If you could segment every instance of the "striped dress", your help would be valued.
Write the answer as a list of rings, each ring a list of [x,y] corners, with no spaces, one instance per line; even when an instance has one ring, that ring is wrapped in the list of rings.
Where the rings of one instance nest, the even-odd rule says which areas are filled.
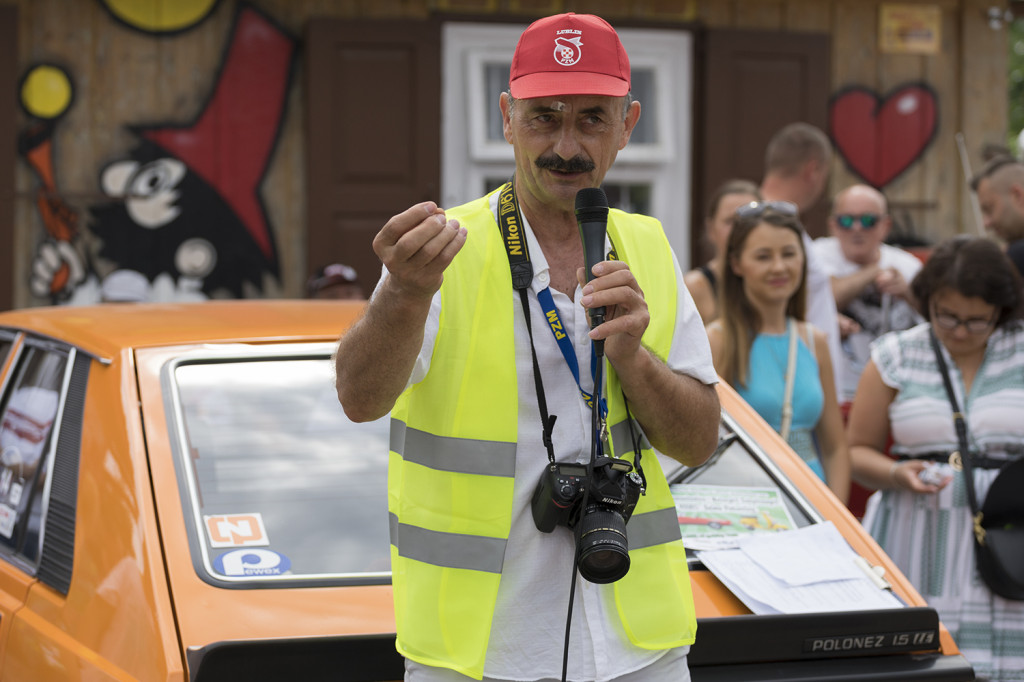
[[[982,680],[1024,681],[1024,603],[1006,600],[989,592],[975,569],[971,516],[961,473],[956,473],[953,482],[936,494],[919,495],[906,490],[882,490],[870,497],[863,524],[934,609]],[[888,334],[875,341],[871,354],[885,384],[899,391],[889,408],[894,454],[910,456],[958,449],[952,412],[929,338],[929,324],[923,324],[906,331]],[[1014,323],[995,330],[987,343],[986,354],[965,400],[961,374],[946,352],[956,397],[966,416],[971,447],[997,458],[1017,459],[1024,456],[1024,325]],[[975,469],[974,481],[980,505],[998,471]]]

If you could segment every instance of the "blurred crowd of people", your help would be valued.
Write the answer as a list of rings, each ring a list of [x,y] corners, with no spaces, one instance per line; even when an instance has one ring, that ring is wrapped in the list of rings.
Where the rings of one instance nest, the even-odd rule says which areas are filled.
[[[982,680],[1024,680],[1024,602],[1007,600],[988,589],[975,568],[973,524],[962,470],[950,455],[959,449],[952,405],[945,388],[940,352],[967,428],[972,478],[980,502],[1002,466],[1024,456],[1024,333],[1021,274],[1024,270],[1024,162],[1006,154],[994,155],[971,181],[989,237],[963,235],[942,241],[920,257],[888,243],[893,223],[884,193],[861,183],[843,188],[831,199],[827,235],[812,241],[799,218],[823,197],[832,148],[824,133],[801,122],[780,130],[768,146],[762,184],[736,178],[723,183],[709,199],[704,226],[714,257],[684,276],[708,332],[716,370],[793,448],[843,502],[849,501],[851,481],[872,492],[861,522],[939,614]]]

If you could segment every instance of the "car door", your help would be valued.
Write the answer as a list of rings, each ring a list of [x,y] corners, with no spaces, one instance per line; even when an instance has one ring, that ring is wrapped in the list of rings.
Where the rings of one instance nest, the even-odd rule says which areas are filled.
[[[18,667],[19,647],[9,645],[13,626],[33,584],[37,584],[42,542],[42,519],[46,503],[46,493],[54,429],[64,389],[68,360],[67,353],[28,342],[16,334],[6,332],[0,335],[0,386],[2,392],[0,402],[0,676],[9,677],[8,669]]]
[[[130,356],[98,357],[69,344],[28,333],[7,365],[0,409],[0,574],[24,580],[23,604],[9,615],[10,626],[4,633],[0,679],[42,682],[73,680],[180,680],[183,663],[170,604],[152,504],[134,384],[124,372]]]
[[[3,672],[3,660],[6,649],[7,637],[13,615],[22,605],[33,578],[17,567],[5,561],[0,561],[0,676]],[[17,337],[14,333],[0,331],[0,393],[6,384],[12,351],[16,344]]]

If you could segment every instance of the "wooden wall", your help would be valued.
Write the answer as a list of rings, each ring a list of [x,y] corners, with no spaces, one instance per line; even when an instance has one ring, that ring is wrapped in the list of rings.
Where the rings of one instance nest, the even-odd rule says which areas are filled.
[[[983,10],[1007,0],[901,0],[942,8],[942,51],[934,56],[881,54],[877,48],[878,0],[395,0],[253,0],[255,4],[300,40],[310,16],[420,18],[441,14],[530,18],[559,11],[594,12],[614,22],[646,25],[660,21],[716,28],[825,32],[831,35],[833,91],[856,84],[883,94],[907,81],[927,81],[939,96],[939,132],[921,160],[886,188],[896,208],[911,219],[920,237],[930,241],[973,228],[969,196],[965,188],[954,136],[960,130],[966,137],[975,169],[979,166],[982,143],[1003,143],[1006,138],[1006,32],[989,29]],[[84,213],[87,205],[104,200],[98,184],[98,169],[125,154],[136,142],[123,125],[192,121],[209,95],[234,17],[235,0],[222,0],[201,26],[168,38],[135,32],[114,21],[98,0],[0,0],[18,9],[18,73],[37,62],[61,63],[75,79],[76,102],[58,127],[54,145],[56,181],[67,202]],[[277,238],[282,284],[268,286],[265,296],[298,296],[305,280],[305,158],[302,47],[274,157],[261,190]],[[29,269],[42,231],[35,203],[37,179],[19,160],[15,179],[14,254],[14,304],[18,307],[41,303],[28,292]],[[837,191],[856,179],[837,159],[829,191]],[[26,124],[26,116],[18,113],[15,134]]]
[[[900,3],[941,8],[941,53],[934,55],[886,54],[878,48],[878,20],[880,0],[699,0],[696,18],[708,27],[750,28],[786,31],[817,31],[832,35],[832,92],[851,86],[864,86],[884,96],[896,87],[909,82],[926,82],[937,92],[939,105],[937,135],[921,159],[884,189],[899,221],[912,224],[917,237],[932,242],[955,233],[975,231],[975,222],[955,139],[956,132],[962,132],[966,140],[971,167],[976,171],[981,165],[981,148],[986,144],[1005,144],[1007,124],[1007,35],[1005,29],[996,31],[989,27],[984,12],[991,6],[1005,7],[1006,3],[987,0],[939,0]],[[860,180],[837,158],[830,183],[831,194]]]

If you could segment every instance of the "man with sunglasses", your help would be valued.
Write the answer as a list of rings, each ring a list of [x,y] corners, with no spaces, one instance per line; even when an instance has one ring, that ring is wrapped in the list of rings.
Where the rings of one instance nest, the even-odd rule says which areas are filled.
[[[985,227],[1006,244],[1006,252],[1020,273],[1024,274],[1024,164],[1012,156],[1000,155],[991,159],[971,181],[971,187],[977,195]]]
[[[855,392],[860,373],[869,357],[869,344],[878,336],[889,331],[907,329],[919,320],[913,306],[909,283],[921,268],[921,262],[910,253],[884,243],[890,231],[892,222],[884,195],[870,186],[859,184],[846,188],[836,195],[829,221],[830,236],[815,240],[813,245],[815,258],[830,276],[836,305],[841,314],[840,327],[843,333],[842,366],[838,379],[841,403],[850,402]]]

